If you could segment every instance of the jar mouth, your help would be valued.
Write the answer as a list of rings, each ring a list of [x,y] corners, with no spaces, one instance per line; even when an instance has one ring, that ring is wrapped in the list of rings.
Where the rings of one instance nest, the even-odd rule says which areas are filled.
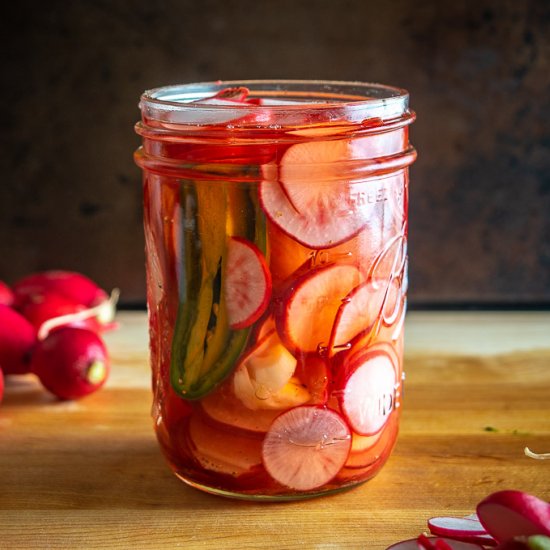
[[[298,114],[328,121],[340,119],[350,122],[364,121],[368,119],[396,120],[411,114],[408,108],[409,96],[406,90],[396,87],[375,83],[338,81],[302,80],[245,80],[241,81],[223,81],[183,84],[160,87],[145,91],[141,96],[140,107],[144,116],[154,120],[185,124],[200,124],[200,113],[209,113],[204,119],[208,125],[216,122],[217,118],[221,122],[228,116],[227,112],[235,112],[235,118],[244,117],[254,113],[256,122],[263,120],[257,113],[264,113],[272,124],[274,118],[277,123],[285,124],[286,119],[295,119]],[[260,104],[255,104],[234,102],[221,104],[204,103],[201,101],[212,97],[225,88],[243,87],[248,89],[250,98],[261,100]]]

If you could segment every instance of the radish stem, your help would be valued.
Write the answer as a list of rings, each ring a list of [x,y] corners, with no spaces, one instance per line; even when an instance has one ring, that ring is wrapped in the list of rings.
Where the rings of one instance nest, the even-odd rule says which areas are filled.
[[[74,323],[94,317],[98,317],[102,321],[110,322],[114,316],[114,312],[120,295],[119,289],[113,289],[109,298],[95,306],[78,312],[60,316],[49,319],[40,326],[37,336],[39,341],[44,340],[54,328],[72,323]],[[105,313],[109,311],[108,315]]]
[[[543,460],[550,459],[550,453],[536,453],[532,451],[527,447],[524,447],[524,452],[527,457],[539,460]]]

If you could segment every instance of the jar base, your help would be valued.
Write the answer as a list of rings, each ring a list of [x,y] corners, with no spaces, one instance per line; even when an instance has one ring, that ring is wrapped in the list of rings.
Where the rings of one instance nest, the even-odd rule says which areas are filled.
[[[187,478],[180,473],[174,472],[175,476],[187,485],[193,488],[203,492],[230,499],[261,502],[283,502],[312,499],[331,495],[348,491],[365,483],[371,478],[350,483],[344,486],[312,492],[291,494],[276,494],[268,495],[264,494],[242,493],[222,489],[205,485]]]

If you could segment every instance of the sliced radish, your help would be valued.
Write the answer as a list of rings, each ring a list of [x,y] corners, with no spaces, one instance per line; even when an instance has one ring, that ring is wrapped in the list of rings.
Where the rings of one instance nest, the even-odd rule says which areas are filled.
[[[189,433],[193,454],[201,466],[205,469],[233,476],[238,476],[261,464],[261,454],[262,440],[256,437],[248,437],[214,428],[202,420],[198,415],[194,415],[189,422]]]
[[[292,409],[280,415],[273,423],[264,440],[262,452],[263,463],[269,474],[282,485],[298,491],[307,491],[315,489],[331,481],[344,465],[351,447],[351,437],[349,429],[341,416],[331,410],[314,406],[304,406]]]
[[[288,278],[295,277],[306,265],[309,269],[333,263],[357,265],[365,274],[369,271],[369,267],[374,263],[382,248],[383,233],[379,227],[366,227],[350,240],[333,247],[321,249],[314,249],[301,244],[268,219],[267,226],[267,231],[270,250],[270,269],[273,280],[273,286],[276,291],[283,288]]]
[[[261,204],[268,218],[299,243],[313,249],[329,248],[348,240],[358,233],[371,219],[374,208],[371,203],[360,206],[353,205],[354,196],[367,192],[369,188],[360,187],[368,184],[355,184],[353,190],[345,189],[340,191],[342,196],[334,196],[335,192],[333,188],[338,189],[340,184],[333,182],[328,185],[316,184],[300,181],[299,183],[287,185],[285,189],[277,181],[269,180],[262,180],[259,189]],[[300,187],[304,189],[315,188],[311,195],[304,197],[299,195],[294,199],[299,202],[299,211],[284,190]],[[315,199],[319,200],[318,205],[314,204]],[[347,194],[352,197],[344,198]],[[336,201],[331,205],[330,200]],[[326,200],[320,200],[327,196]]]
[[[37,342],[36,332],[32,325],[28,320],[15,310],[8,306],[0,304],[0,367],[5,375],[16,374],[25,374],[30,372],[30,362],[33,350]]]
[[[274,419],[280,414],[280,410],[274,409],[260,409],[253,412],[247,407],[235,395],[232,388],[232,383],[225,383],[213,393],[209,394],[200,401],[200,405],[208,418],[217,423],[222,425],[225,429],[232,428],[236,430],[248,432],[263,433],[267,432]]]
[[[256,245],[241,237],[230,237],[228,247],[225,287],[227,309],[230,326],[234,329],[239,329],[247,327],[261,317],[268,305],[271,294],[271,276],[264,257]]]
[[[296,240],[306,246],[317,249],[331,247],[350,239],[369,223],[374,221],[373,215],[385,199],[380,192],[383,187],[376,179],[353,181],[353,167],[350,161],[367,158],[362,139],[314,141],[292,145],[283,153],[277,176],[273,170],[264,173],[264,180],[260,188],[261,201],[268,217]]]
[[[459,536],[484,535],[488,533],[479,521],[464,518],[448,517],[435,517],[428,520],[428,526],[431,532],[435,535],[454,537]]]
[[[281,302],[281,309],[276,318],[277,326],[283,342],[292,350],[299,350],[303,352],[316,352],[320,346],[327,346],[329,342],[335,317],[343,301],[350,292],[354,288],[362,282],[363,276],[359,269],[351,265],[340,265],[336,264],[314,269],[304,276],[296,280],[294,285]]]
[[[491,494],[479,503],[477,507],[477,513],[480,521],[487,531],[491,535],[500,543],[517,536],[543,535],[550,536],[550,503],[544,501],[524,492],[512,490],[506,490]]]
[[[475,544],[453,540],[448,538],[420,537],[419,538],[411,539],[399,542],[387,548],[387,550],[469,550],[483,550],[482,546]]]
[[[353,289],[345,298],[337,313],[330,339],[329,349],[332,351],[349,343],[357,336],[371,331],[380,315],[389,290],[385,281],[378,281],[368,280]]]
[[[30,301],[37,297],[53,292],[63,296],[72,301],[91,307],[105,301],[108,297],[106,292],[97,286],[97,284],[84,275],[76,272],[57,270],[51,270],[30,275],[23,278],[16,282],[13,286],[13,291],[15,295],[14,307],[20,308]]]
[[[369,351],[358,358],[352,358],[350,364],[343,372],[343,380],[340,384],[341,388],[338,392],[341,410],[355,432],[361,435],[371,435],[377,433],[384,425],[395,407],[398,365],[394,364],[390,355],[380,350]]]

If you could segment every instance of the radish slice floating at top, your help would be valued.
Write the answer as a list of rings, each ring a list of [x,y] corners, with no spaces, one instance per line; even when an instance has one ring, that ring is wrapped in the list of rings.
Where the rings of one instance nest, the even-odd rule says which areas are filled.
[[[354,191],[348,191],[352,198],[335,197],[329,200],[337,201],[331,206],[326,200],[315,207],[313,203],[315,199],[324,197],[330,193],[331,186],[317,184],[303,181],[283,188],[281,184],[272,180],[263,180],[259,186],[260,200],[261,204],[268,218],[284,232],[301,244],[312,249],[320,249],[333,247],[352,238],[366,225],[371,218],[372,205],[353,206],[353,201],[359,200],[354,198],[354,194],[358,195],[365,194],[368,189],[367,184],[354,184]],[[301,209],[298,209],[285,192],[286,189],[298,187],[305,189],[317,188],[315,192],[311,191],[315,196],[309,198],[300,196],[295,199]],[[334,182],[330,182],[332,187],[340,187]]]
[[[340,394],[340,405],[343,413],[354,431],[361,435],[371,435],[376,433],[384,426],[395,406],[397,382],[396,378],[397,366],[393,362],[390,355],[380,350],[363,353],[360,358],[352,358],[350,367],[346,369],[348,373]]]
[[[273,423],[264,440],[262,452],[263,463],[267,471],[276,481],[289,488],[301,491],[313,490],[331,481],[345,464],[351,445],[351,435],[347,425],[340,415],[331,410],[314,406],[302,406],[290,410],[280,415]]]
[[[491,494],[478,504],[477,511],[480,522],[485,528],[497,541],[502,542],[517,536],[543,535],[550,536],[550,504],[536,497],[520,491],[506,490]]]
[[[374,222],[377,206],[386,200],[383,180],[371,179],[353,180],[356,176],[353,165],[353,160],[373,158],[372,143],[364,138],[341,140],[321,140],[291,145],[283,155],[278,168],[274,165],[264,165],[264,179],[259,190],[261,203],[268,217],[284,231],[301,244],[314,249],[328,248],[349,240],[370,222]],[[400,146],[396,145],[389,150],[396,153]]]
[[[241,329],[249,326],[261,317],[267,307],[271,294],[271,276],[264,257],[259,249],[252,242],[240,237],[230,237],[228,245],[228,253],[225,284],[227,311],[230,325],[232,329]]]

